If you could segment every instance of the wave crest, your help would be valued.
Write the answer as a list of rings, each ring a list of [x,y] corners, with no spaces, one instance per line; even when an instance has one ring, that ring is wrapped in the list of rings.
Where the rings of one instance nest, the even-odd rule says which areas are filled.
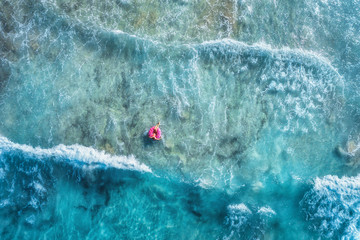
[[[358,239],[360,232],[359,224],[360,218],[359,205],[360,207],[360,176],[352,177],[344,177],[340,178],[336,176],[329,175],[322,178],[315,178],[313,188],[305,194],[300,204],[303,208],[307,219],[311,224],[312,229],[316,231],[323,236],[327,238]]]
[[[61,144],[52,148],[48,149],[43,149],[39,147],[34,148],[34,147],[27,145],[13,143],[4,137],[0,137],[0,154],[7,153],[16,152],[20,151],[24,154],[42,160],[49,158],[59,161],[69,161],[73,164],[79,164],[77,165],[88,164],[96,164],[100,166],[112,167],[120,169],[129,170],[134,170],[142,172],[152,172],[150,168],[144,164],[137,161],[133,155],[129,156],[113,156],[108,154],[103,151],[99,151],[89,147],[82,146],[77,144],[68,146]]]

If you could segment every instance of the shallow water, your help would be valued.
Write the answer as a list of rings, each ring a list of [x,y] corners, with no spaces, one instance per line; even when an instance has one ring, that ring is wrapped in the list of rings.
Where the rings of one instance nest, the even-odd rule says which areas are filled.
[[[359,31],[360,20],[358,16],[360,5],[357,1],[216,1],[157,1],[153,0],[83,1],[46,0],[0,1],[0,160],[0,229],[1,239],[51,239],[55,238],[126,239],[359,239],[359,180],[360,142]],[[163,140],[155,143],[146,137],[147,130],[160,120]]]

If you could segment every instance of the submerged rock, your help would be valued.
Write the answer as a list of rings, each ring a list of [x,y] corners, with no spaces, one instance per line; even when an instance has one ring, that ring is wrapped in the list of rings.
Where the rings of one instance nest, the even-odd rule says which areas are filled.
[[[346,149],[345,149],[341,146],[337,146],[335,150],[337,154],[341,157],[348,159],[348,165],[354,166],[360,164],[360,144],[356,144],[356,142],[352,140],[349,140],[346,144]]]
[[[348,140],[347,147],[347,152],[351,155],[356,153],[359,148],[359,147],[354,141],[350,140],[349,142]]]
[[[258,181],[259,182],[256,182],[251,185],[252,189],[254,192],[258,192],[265,187],[263,186],[262,182]]]

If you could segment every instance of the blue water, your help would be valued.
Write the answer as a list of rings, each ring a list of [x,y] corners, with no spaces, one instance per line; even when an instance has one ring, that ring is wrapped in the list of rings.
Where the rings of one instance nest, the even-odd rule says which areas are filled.
[[[358,83],[360,76],[360,1],[315,0],[287,1],[251,0],[176,1],[138,0],[72,1],[62,0],[2,0],[0,7],[0,239],[360,239],[360,87]],[[161,142],[147,139],[147,130],[159,121],[163,135]]]

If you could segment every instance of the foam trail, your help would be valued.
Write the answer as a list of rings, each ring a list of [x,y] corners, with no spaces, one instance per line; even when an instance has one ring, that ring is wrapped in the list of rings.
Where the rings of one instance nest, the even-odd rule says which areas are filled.
[[[6,153],[10,153],[16,151],[20,151],[24,154],[30,155],[34,158],[44,160],[42,159],[52,158],[58,161],[64,161],[65,159],[75,164],[95,164],[102,165],[108,167],[112,167],[121,169],[145,172],[152,172],[150,168],[144,164],[137,161],[133,155],[127,157],[123,156],[114,156],[107,154],[103,151],[98,151],[92,148],[83,146],[77,144],[68,146],[61,144],[55,147],[48,149],[43,149],[39,147],[34,148],[34,147],[27,145],[13,143],[4,137],[0,137],[0,154]]]

